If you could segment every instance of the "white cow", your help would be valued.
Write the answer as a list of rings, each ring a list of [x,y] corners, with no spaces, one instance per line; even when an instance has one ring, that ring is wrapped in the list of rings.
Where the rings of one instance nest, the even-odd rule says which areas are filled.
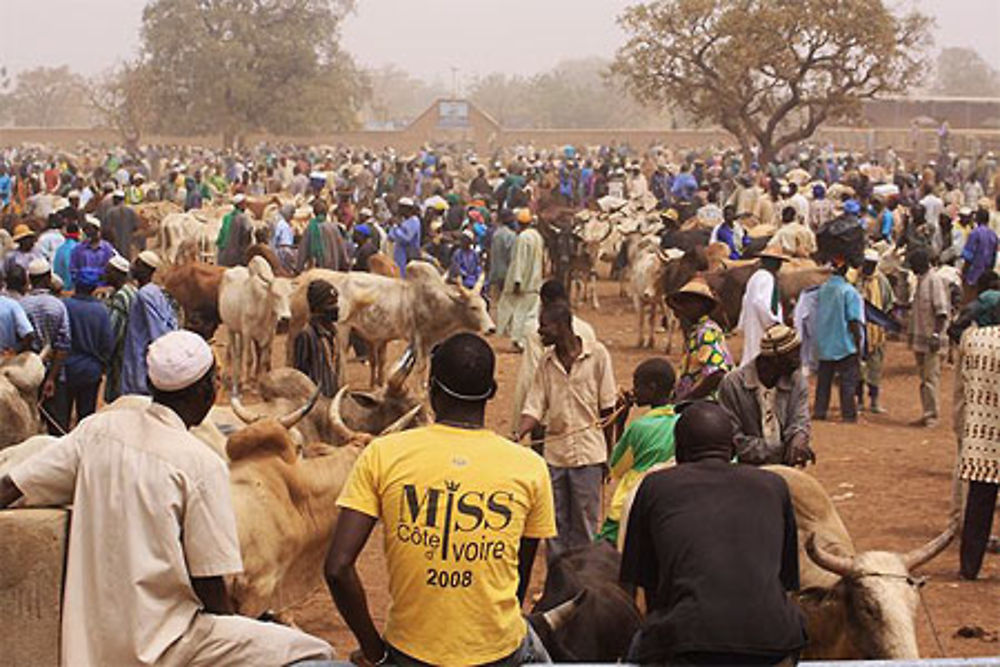
[[[222,278],[219,296],[219,311],[222,322],[226,327],[229,335],[228,355],[233,386],[239,388],[242,371],[246,369],[246,377],[254,382],[271,368],[271,348],[278,324],[291,316],[289,301],[293,286],[290,280],[275,277],[270,266],[263,257],[257,256],[252,259],[247,267],[235,267],[227,269]]]

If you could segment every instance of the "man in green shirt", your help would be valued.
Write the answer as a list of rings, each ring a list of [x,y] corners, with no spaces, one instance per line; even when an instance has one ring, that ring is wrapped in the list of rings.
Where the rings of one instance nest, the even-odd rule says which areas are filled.
[[[674,426],[678,418],[670,402],[675,382],[675,371],[668,360],[656,357],[646,360],[636,367],[633,376],[633,389],[626,399],[630,405],[652,406],[645,415],[629,424],[617,443],[608,462],[612,477],[618,481],[607,515],[596,540],[604,539],[617,545],[622,510],[627,497],[649,471],[666,463],[674,458]],[[618,417],[623,423],[628,413],[627,407]]]

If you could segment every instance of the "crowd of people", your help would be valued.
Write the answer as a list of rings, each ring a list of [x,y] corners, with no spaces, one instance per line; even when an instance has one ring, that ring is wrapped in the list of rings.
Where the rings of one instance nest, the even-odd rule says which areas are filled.
[[[757,165],[728,150],[631,150],[626,146],[542,151],[520,146],[483,161],[467,151],[426,148],[411,156],[384,151],[260,147],[239,153],[153,147],[140,154],[0,152],[0,192],[12,245],[2,260],[0,350],[46,352],[47,372],[39,408],[52,434],[69,434],[0,480],[0,506],[73,504],[63,622],[63,655],[99,664],[281,664],[333,658],[331,646],[294,629],[231,616],[223,577],[241,571],[240,553],[224,468],[185,429],[202,422],[216,398],[218,370],[208,343],[183,328],[171,297],[154,279],[162,264],[134,207],[152,200],[172,201],[187,211],[220,203],[226,210],[216,242],[218,265],[238,266],[256,239],[248,205],[254,197],[277,195],[299,198],[280,207],[262,239],[292,275],[311,267],[362,271],[382,251],[405,279],[409,262],[427,260],[465,289],[484,283],[502,334],[520,354],[509,439],[488,430],[484,414],[497,389],[494,351],[476,334],[455,334],[433,349],[427,386],[434,424],[375,440],[360,455],[337,502],[341,511],[324,570],[331,597],[359,643],[355,664],[515,664],[546,660],[545,646],[521,613],[540,541],[549,563],[597,541],[622,549],[622,585],[643,591],[646,616],[626,659],[643,663],[777,664],[795,659],[807,642],[803,617],[785,593],[799,586],[795,516],[786,484],[757,466],[813,463],[812,423],[826,418],[835,381],[842,421],[856,422],[867,388],[870,411],[885,412],[880,379],[897,295],[879,266],[887,253],[900,253],[915,277],[908,331],[920,380],[923,428],[938,424],[941,353],[950,339],[960,344],[957,480],[971,481],[963,526],[961,576],[976,578],[986,549],[1000,473],[1000,447],[992,439],[996,410],[983,410],[983,390],[1000,360],[1000,286],[996,266],[1000,177],[995,158],[943,155],[928,165],[908,164],[890,149],[876,157],[805,146],[774,165]],[[663,245],[690,219],[711,226],[711,241],[727,245],[729,257],[759,259],[741,300],[742,353],[737,361],[715,316],[720,298],[700,276],[665,297],[686,339],[679,365],[656,355],[633,369],[631,390],[619,391],[611,355],[591,325],[574,312],[564,282],[544,279],[545,245],[537,223],[547,206],[588,207],[609,196],[664,220]],[[309,324],[290,344],[298,366],[328,395],[334,394],[338,292],[329,282],[308,284]],[[830,278],[787,308],[778,289],[782,266],[794,257],[814,257],[827,225],[838,219],[864,231],[861,257],[829,253]],[[375,626],[355,564],[377,522],[383,525],[391,603],[384,632]],[[96,412],[102,387],[104,404],[124,394],[150,395],[150,408]],[[950,264],[961,276],[958,317],[940,268]],[[302,204],[312,209],[308,223],[296,230],[292,216]],[[755,247],[755,227],[773,227],[767,247]],[[605,511],[602,490],[609,479],[616,485]],[[816,375],[815,399],[810,401],[809,374]],[[629,423],[635,405],[650,409]]]

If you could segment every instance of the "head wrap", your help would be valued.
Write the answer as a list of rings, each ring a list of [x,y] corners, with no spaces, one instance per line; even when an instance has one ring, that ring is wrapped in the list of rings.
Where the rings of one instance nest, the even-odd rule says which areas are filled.
[[[321,280],[312,280],[307,287],[307,300],[309,305],[310,311],[318,311],[329,301],[336,292],[335,288],[328,282]]]

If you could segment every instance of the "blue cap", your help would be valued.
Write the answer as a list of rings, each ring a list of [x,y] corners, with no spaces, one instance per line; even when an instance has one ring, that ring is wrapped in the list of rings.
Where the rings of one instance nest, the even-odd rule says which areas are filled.
[[[371,235],[371,229],[369,225],[362,223],[355,226],[355,231],[362,235],[366,237]]]
[[[860,205],[856,200],[850,199],[843,203],[845,213],[853,215],[857,215],[860,211]]]

